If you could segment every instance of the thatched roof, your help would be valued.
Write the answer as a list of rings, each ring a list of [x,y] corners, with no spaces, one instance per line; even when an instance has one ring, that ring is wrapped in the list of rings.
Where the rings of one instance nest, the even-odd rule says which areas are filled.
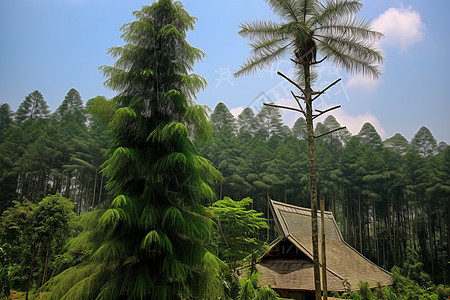
[[[312,255],[311,220],[311,210],[275,201],[271,201],[271,208],[279,235],[278,239],[271,245],[270,249],[259,261],[256,266],[260,274],[259,285],[268,286],[274,289],[306,291],[314,290]],[[392,285],[392,279],[391,274],[370,261],[345,242],[331,212],[324,212],[325,220],[327,263],[327,282],[329,291],[346,291],[349,287],[353,290],[357,290],[359,282],[368,282],[371,288],[376,287],[379,281],[382,285]],[[320,212],[318,216],[319,234],[319,245],[321,244],[320,225]]]

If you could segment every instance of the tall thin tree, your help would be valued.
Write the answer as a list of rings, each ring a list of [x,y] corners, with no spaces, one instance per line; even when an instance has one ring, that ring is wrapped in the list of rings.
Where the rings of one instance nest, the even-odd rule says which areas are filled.
[[[266,67],[277,60],[287,55],[292,55],[291,59],[297,72],[297,77],[295,81],[281,74],[301,91],[301,96],[293,95],[299,106],[296,110],[302,112],[306,119],[308,135],[311,197],[313,258],[314,264],[315,292],[316,300],[320,299],[320,282],[317,215],[317,193],[316,170],[314,148],[314,130],[313,119],[326,111],[321,111],[313,115],[313,100],[324,93],[326,89],[321,91],[314,90],[313,83],[315,67],[327,58],[337,65],[351,72],[377,77],[380,73],[380,64],[383,59],[381,52],[376,48],[375,43],[383,34],[371,30],[369,21],[356,18],[362,6],[359,1],[343,0],[330,0],[326,1],[312,0],[266,0],[274,12],[281,19],[280,23],[262,20],[243,23],[239,34],[251,41],[252,55],[234,75],[238,77],[252,73],[258,69]],[[323,59],[317,61],[317,54],[325,55]],[[305,104],[304,110],[299,100],[303,100]]]
[[[187,13],[179,1],[160,0],[149,6],[133,13],[138,20],[122,26],[122,37],[127,44],[120,47],[113,47],[109,51],[117,60],[114,66],[103,66],[102,70],[107,78],[105,85],[119,93],[115,99],[119,106],[109,125],[113,139],[108,158],[103,171],[109,179],[107,187],[115,197],[110,207],[99,219],[98,244],[89,263],[68,270],[49,283],[53,298],[98,299],[182,299],[194,298],[216,299],[221,297],[220,285],[211,283],[218,275],[218,261],[205,247],[209,237],[211,220],[206,215],[205,208],[199,204],[202,200],[215,198],[211,185],[222,177],[209,161],[197,155],[192,142],[193,135],[203,133],[204,129],[209,127],[204,108],[193,104],[194,94],[205,86],[205,80],[199,76],[191,73],[194,63],[205,55],[187,43],[186,32],[193,29],[196,19]],[[62,291],[63,282],[68,290]]]

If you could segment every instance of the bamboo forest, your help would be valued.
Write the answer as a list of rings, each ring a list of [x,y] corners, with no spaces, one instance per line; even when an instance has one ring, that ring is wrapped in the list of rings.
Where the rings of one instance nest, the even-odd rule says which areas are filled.
[[[133,21],[121,27],[123,45],[110,48],[107,52],[116,62],[100,67],[105,84],[117,96],[83,99],[77,89],[71,88],[52,112],[44,94],[37,89],[24,96],[15,111],[12,103],[0,102],[0,299],[247,299],[450,299],[450,145],[436,139],[427,127],[417,123],[418,130],[409,141],[401,132],[383,140],[373,123],[365,122],[357,134],[352,134],[331,110],[313,110],[313,100],[326,92],[315,87],[316,66],[326,59],[352,73],[379,78],[384,57],[374,46],[382,34],[372,30],[370,22],[357,14],[363,6],[359,0],[265,0],[266,4],[282,21],[242,21],[239,34],[250,43],[250,57],[241,57],[242,65],[234,75],[236,80],[287,56],[297,71],[295,77],[277,73],[290,84],[298,115],[292,125],[284,124],[283,107],[269,102],[257,109],[248,106],[235,115],[224,101],[217,100],[213,107],[197,104],[195,95],[206,88],[206,79],[194,73],[194,66],[208,55],[190,44],[188,37],[197,21],[178,0],[158,0],[133,13]]]

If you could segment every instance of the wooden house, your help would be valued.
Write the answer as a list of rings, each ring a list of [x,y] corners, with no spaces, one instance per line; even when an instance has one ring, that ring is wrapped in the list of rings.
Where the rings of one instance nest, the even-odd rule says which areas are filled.
[[[256,268],[260,274],[259,281],[259,286],[268,286],[279,293],[281,297],[295,299],[309,299],[313,297],[314,283],[312,254],[311,221],[311,210],[275,201],[270,201],[270,208],[274,217],[278,237],[271,245],[269,250],[257,261]],[[384,286],[393,284],[391,274],[370,261],[345,242],[333,216],[332,212],[324,212],[325,218],[327,279],[328,291],[335,292],[358,291],[358,283],[363,282],[368,282],[370,288],[375,288],[379,282]],[[321,245],[321,220],[319,211],[318,215],[319,237],[319,245]],[[320,246],[319,257],[322,256]]]

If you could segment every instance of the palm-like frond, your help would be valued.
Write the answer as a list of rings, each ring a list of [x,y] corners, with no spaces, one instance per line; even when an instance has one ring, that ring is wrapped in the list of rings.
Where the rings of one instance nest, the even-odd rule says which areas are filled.
[[[271,51],[267,50],[263,51],[264,55],[256,56],[256,55],[245,61],[243,65],[241,66],[240,70],[233,74],[236,78],[241,76],[250,74],[254,72],[258,69],[261,69],[267,66],[276,61],[287,54],[289,49],[289,45],[286,45]]]
[[[274,22],[260,21],[254,21],[243,23],[241,27],[240,35],[250,40],[251,56],[241,67],[239,71],[235,73],[236,77],[252,73],[259,68],[264,68],[291,51],[296,57],[312,54],[306,59],[315,62],[315,52],[317,51],[348,71],[352,73],[362,73],[376,78],[380,73],[380,65],[383,60],[383,56],[376,43],[383,35],[371,29],[370,21],[355,17],[363,5],[358,0],[329,0],[322,2],[315,0],[267,0],[273,11],[282,18],[282,23],[278,24]],[[300,83],[304,80],[303,68],[298,66],[297,73]]]
[[[352,73],[362,73],[363,75],[370,76],[373,78],[377,78],[381,72],[379,63],[382,62],[383,58],[381,52],[373,49],[372,44],[361,43],[357,38],[336,38],[329,36],[323,37],[319,35],[320,41],[319,46],[322,52],[330,58],[334,63]]]
[[[304,2],[306,1],[284,0],[266,0],[266,1],[274,12],[274,13],[278,15],[284,19],[289,20],[298,21],[299,15],[300,17],[301,10],[298,6],[300,5],[299,2]]]
[[[104,264],[100,263],[84,263],[67,269],[57,276],[50,279],[42,288],[43,291],[52,291],[48,298],[52,300],[67,299],[95,299],[95,290],[94,285],[100,285],[95,288],[100,288],[107,279],[110,274]],[[89,289],[86,289],[86,285],[91,285]]]
[[[318,34],[334,37],[342,37],[349,38],[347,37],[357,38],[363,41],[370,42],[377,41],[384,36],[382,33],[371,30],[369,21],[363,19],[361,20],[346,20],[342,22],[335,24],[325,24],[321,26],[316,28],[315,31]]]
[[[253,21],[247,21],[240,25],[241,30],[237,33],[243,37],[252,39],[259,38],[265,38],[269,37],[278,38],[283,38],[283,27],[276,23],[272,21],[258,20]]]
[[[275,52],[279,49],[285,46],[286,46],[286,41],[284,38],[272,39],[262,38],[260,38],[249,44],[253,48],[251,54],[256,57],[259,56],[263,56],[269,53]]]
[[[358,0],[326,0],[325,4],[321,4],[319,8],[318,13],[311,21],[310,26],[319,26],[325,23],[332,23],[338,20],[343,17],[354,16],[359,13],[359,12],[362,7],[362,3]]]

